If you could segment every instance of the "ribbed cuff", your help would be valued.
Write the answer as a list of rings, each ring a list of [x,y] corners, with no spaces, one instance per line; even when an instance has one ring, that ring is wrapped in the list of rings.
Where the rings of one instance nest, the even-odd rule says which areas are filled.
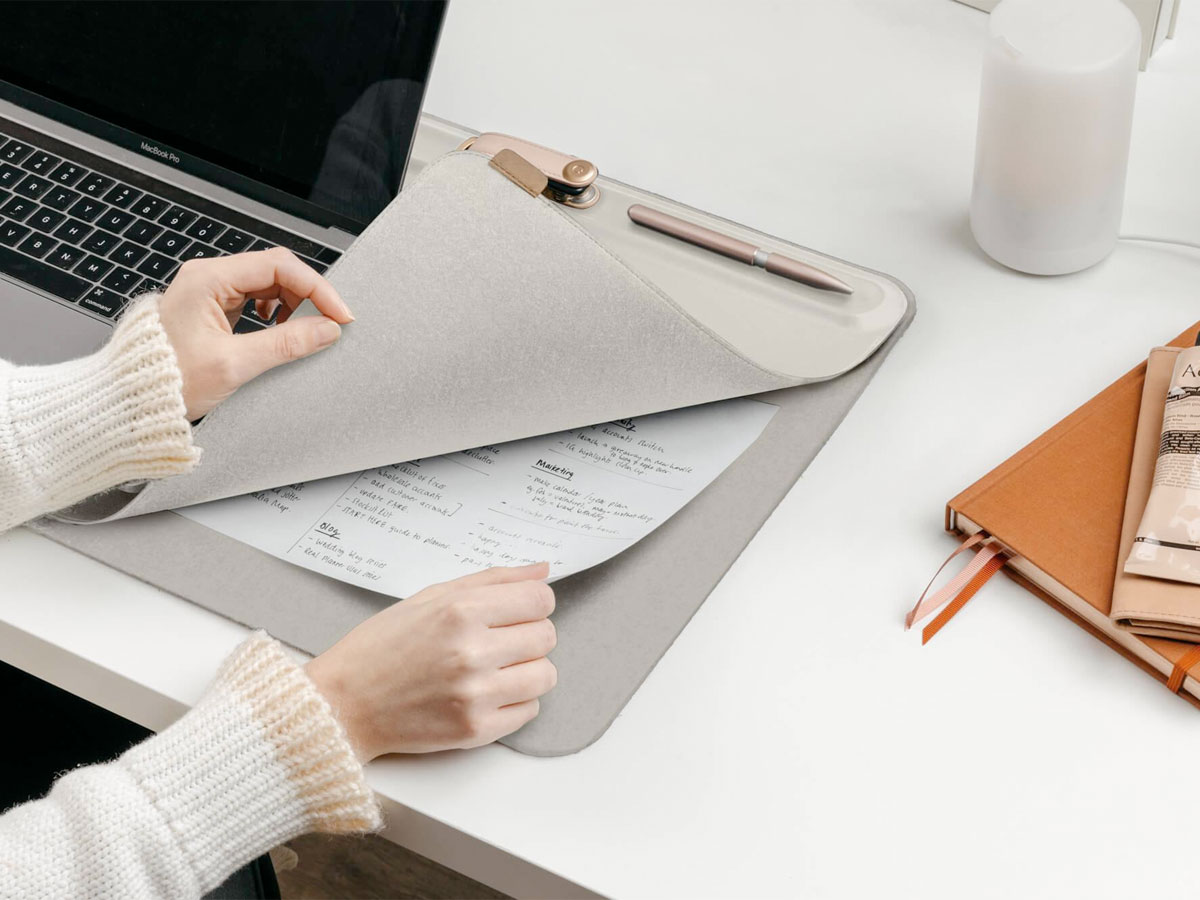
[[[259,632],[238,648],[224,664],[215,682],[194,709],[162,734],[128,751],[122,760],[165,819],[190,862],[204,891],[220,883],[230,872],[282,842],[305,832],[349,833],[377,830],[382,817],[350,744],[329,706],[301,668],[291,661],[278,643]]]
[[[201,452],[193,444],[182,393],[182,379],[174,352],[159,320],[157,295],[148,295],[129,309],[107,344],[92,356],[56,365],[12,368],[8,379],[0,378],[0,431],[0,449],[7,446],[12,458],[1,461],[15,477],[0,503],[0,527],[66,506],[127,481],[159,478],[186,472],[196,465]]]

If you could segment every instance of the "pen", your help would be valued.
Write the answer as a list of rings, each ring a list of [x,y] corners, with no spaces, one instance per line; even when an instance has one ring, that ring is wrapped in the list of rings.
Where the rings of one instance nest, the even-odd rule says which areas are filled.
[[[834,276],[817,268],[781,254],[768,251],[753,244],[692,223],[660,211],[636,203],[628,208],[628,216],[635,223],[710,251],[750,265],[762,267],[768,272],[820,289],[848,294],[853,293],[853,288]]]

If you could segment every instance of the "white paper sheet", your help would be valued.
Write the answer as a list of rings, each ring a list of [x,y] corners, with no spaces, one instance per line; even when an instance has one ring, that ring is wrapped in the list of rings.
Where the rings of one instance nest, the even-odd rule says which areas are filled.
[[[177,514],[300,566],[386,594],[404,598],[428,585],[491,566],[550,561],[552,578],[559,578],[603,562],[637,542],[674,514],[733,462],[758,437],[778,408],[755,400],[741,398],[430,458],[259,492],[175,510]]]

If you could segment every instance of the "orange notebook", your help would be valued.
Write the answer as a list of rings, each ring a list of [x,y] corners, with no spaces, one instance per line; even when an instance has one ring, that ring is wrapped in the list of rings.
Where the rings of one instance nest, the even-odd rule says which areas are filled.
[[[1193,703],[1200,707],[1200,656],[1200,645],[1165,639],[1140,637],[1114,627],[1109,617],[1132,456],[1146,366],[1138,366],[953,499],[946,508],[946,530],[965,539],[982,532],[975,540],[1005,554],[981,572],[940,617],[939,628],[979,587],[1001,559],[1005,573]],[[1171,342],[1171,346],[1192,346],[1200,329],[1200,322]]]

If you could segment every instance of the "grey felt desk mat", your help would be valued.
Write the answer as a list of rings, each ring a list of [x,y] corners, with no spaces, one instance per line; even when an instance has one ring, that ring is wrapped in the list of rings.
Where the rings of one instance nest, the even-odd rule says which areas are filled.
[[[638,545],[601,566],[556,583],[559,685],[543,702],[541,716],[504,742],[523,753],[551,756],[579,751],[602,734],[848,411],[914,315],[911,294],[893,279],[602,177],[600,204],[570,216],[543,198],[529,197],[472,153],[441,156],[467,133],[447,123],[423,120],[413,164],[422,171],[328,273],[359,318],[335,348],[252,381],[196,429],[205,456],[197,472],[153,484],[136,496],[113,492],[74,510],[77,520],[116,519],[88,526],[39,521],[35,530],[120,570],[316,654],[392,599],[299,568],[163,510],[203,500],[732,396],[754,394],[781,408],[758,441],[688,506]],[[826,295],[631,226],[623,212],[630,202],[643,202],[827,268],[855,286],[854,296]]]
[[[204,452],[200,466],[188,474],[149,483],[136,495],[114,489],[58,514],[85,523],[128,517],[405,461],[833,378],[857,366],[886,340],[905,313],[905,296],[894,280],[836,261],[855,288],[853,295],[823,293],[689,246],[635,227],[624,214],[625,204],[651,196],[633,189],[609,188],[598,206],[576,213],[515,185],[475,152],[456,152],[433,162],[383,211],[327,274],[358,317],[334,347],[306,359],[268,372],[240,389],[195,427],[195,439]],[[297,315],[315,313],[307,303]]]
[[[908,311],[894,333],[872,357],[838,379],[758,395],[781,408],[758,441],[689,505],[644,540],[607,563],[556,583],[558,606],[554,618],[561,639],[553,657],[561,675],[557,689],[543,699],[541,716],[502,742],[528,755],[553,756],[578,752],[603,734],[723,575],[837,427],[916,314],[910,293]],[[264,628],[282,640],[311,653],[321,652],[350,628],[393,600],[291,565],[166,511],[89,527],[40,520],[33,528],[61,543],[244,624]]]

